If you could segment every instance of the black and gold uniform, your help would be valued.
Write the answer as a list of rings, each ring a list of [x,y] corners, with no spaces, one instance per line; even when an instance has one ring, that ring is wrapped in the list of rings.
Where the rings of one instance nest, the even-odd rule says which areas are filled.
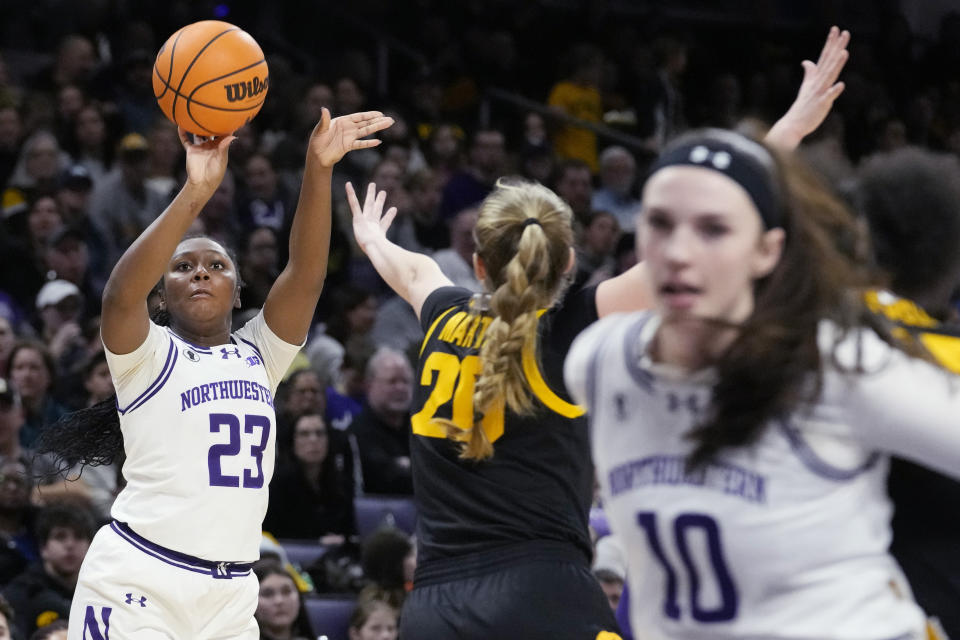
[[[892,524],[894,538],[890,549],[906,573],[917,601],[928,615],[938,618],[949,637],[960,638],[960,516],[960,483],[928,469],[897,458],[892,459],[888,486],[895,508]],[[941,324],[913,302],[882,291],[871,291],[866,295],[867,307],[889,319],[902,330],[913,334],[944,368],[960,374],[960,327]],[[960,427],[960,415],[956,426]]]
[[[473,312],[472,292],[464,288],[444,287],[432,292],[421,309],[421,322],[426,333],[420,356],[413,412],[411,450],[415,499],[418,507],[418,563],[413,588],[401,616],[401,637],[441,639],[540,638],[582,640],[618,638],[612,612],[590,570],[591,546],[588,530],[588,512],[593,492],[593,472],[584,410],[571,402],[562,380],[563,360],[575,336],[596,318],[595,287],[567,295],[564,302],[543,313],[539,319],[537,354],[532,349],[522,355],[524,370],[535,399],[535,413],[523,417],[497,406],[488,410],[481,423],[494,447],[494,457],[480,462],[458,459],[459,449],[434,418],[449,419],[469,429],[473,423],[473,387],[481,367],[478,354],[492,317]]]

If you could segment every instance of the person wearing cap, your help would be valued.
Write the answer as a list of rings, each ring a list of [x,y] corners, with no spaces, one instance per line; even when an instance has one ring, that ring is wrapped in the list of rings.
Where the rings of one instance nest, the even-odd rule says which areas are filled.
[[[37,296],[36,305],[40,321],[40,336],[45,341],[62,377],[71,374],[85,359],[87,346],[81,327],[85,297],[78,286],[66,280],[59,279],[47,282],[40,290]]]
[[[87,235],[80,229],[66,225],[50,237],[44,256],[48,281],[61,280],[75,285],[82,293],[85,304],[81,318],[85,319],[98,315],[100,311],[100,300],[105,282],[91,270],[91,255]]]
[[[94,184],[93,177],[84,165],[75,164],[61,174],[56,192],[56,196],[65,225],[81,234],[88,249],[89,269],[94,281],[99,283],[101,292],[113,263],[110,259],[109,247],[106,238],[107,234],[90,217],[91,196]]]
[[[167,201],[155,191],[147,188],[149,143],[145,137],[136,133],[129,133],[122,138],[118,147],[117,166],[95,186],[90,199],[90,218],[105,232],[112,263],[164,209]]]

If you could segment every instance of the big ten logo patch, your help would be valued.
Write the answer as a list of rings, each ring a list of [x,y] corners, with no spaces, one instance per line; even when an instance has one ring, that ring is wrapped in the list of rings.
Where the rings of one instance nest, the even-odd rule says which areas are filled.
[[[262,364],[261,359],[256,355],[253,355],[246,357],[246,362],[249,367],[257,366]]]
[[[83,627],[81,637],[85,640],[109,640],[109,621],[112,611],[112,607],[103,607],[87,606],[85,612]],[[97,609],[100,609],[98,620]]]

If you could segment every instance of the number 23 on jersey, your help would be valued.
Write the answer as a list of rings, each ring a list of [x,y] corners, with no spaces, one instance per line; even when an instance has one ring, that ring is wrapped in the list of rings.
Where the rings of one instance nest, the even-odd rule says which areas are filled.
[[[429,395],[421,410],[411,417],[413,434],[436,438],[447,438],[447,433],[443,424],[434,421],[437,410],[452,399],[451,421],[463,430],[471,429],[474,423],[473,396],[476,379],[481,370],[481,363],[478,355],[470,355],[460,359],[454,354],[442,352],[433,352],[427,358],[423,366],[420,382],[421,386],[428,387],[433,385]],[[504,428],[504,408],[502,402],[498,402],[495,406],[491,406],[485,414],[480,424],[491,444],[503,435]],[[458,437],[465,440],[467,434],[463,433]]]

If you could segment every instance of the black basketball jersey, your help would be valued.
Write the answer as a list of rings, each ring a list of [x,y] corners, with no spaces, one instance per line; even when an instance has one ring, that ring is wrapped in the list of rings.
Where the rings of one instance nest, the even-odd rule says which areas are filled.
[[[928,615],[936,616],[950,637],[960,636],[960,613],[955,605],[960,598],[960,548],[957,544],[960,528],[955,512],[960,500],[960,483],[925,467],[894,457],[891,462],[888,489],[895,506],[892,526],[894,535],[891,550],[906,574],[918,602]],[[922,344],[945,369],[960,374],[960,326],[939,323],[913,302],[883,291],[867,292],[865,299],[868,307],[919,339]]]
[[[591,546],[588,531],[588,513],[593,491],[593,474],[584,408],[574,404],[563,385],[563,360],[575,336],[596,319],[595,287],[568,294],[561,303],[540,314],[537,347],[524,352],[524,368],[534,399],[535,412],[523,417],[501,408],[490,408],[481,423],[493,445],[494,456],[484,461],[459,460],[457,443],[448,439],[444,428],[434,418],[450,419],[468,429],[473,425],[473,387],[481,367],[478,355],[492,316],[471,313],[472,292],[464,288],[446,287],[434,291],[424,303],[420,319],[426,334],[420,354],[412,416],[411,456],[418,521],[419,567],[434,561],[508,546],[513,543],[540,540],[568,543],[590,558]]]

